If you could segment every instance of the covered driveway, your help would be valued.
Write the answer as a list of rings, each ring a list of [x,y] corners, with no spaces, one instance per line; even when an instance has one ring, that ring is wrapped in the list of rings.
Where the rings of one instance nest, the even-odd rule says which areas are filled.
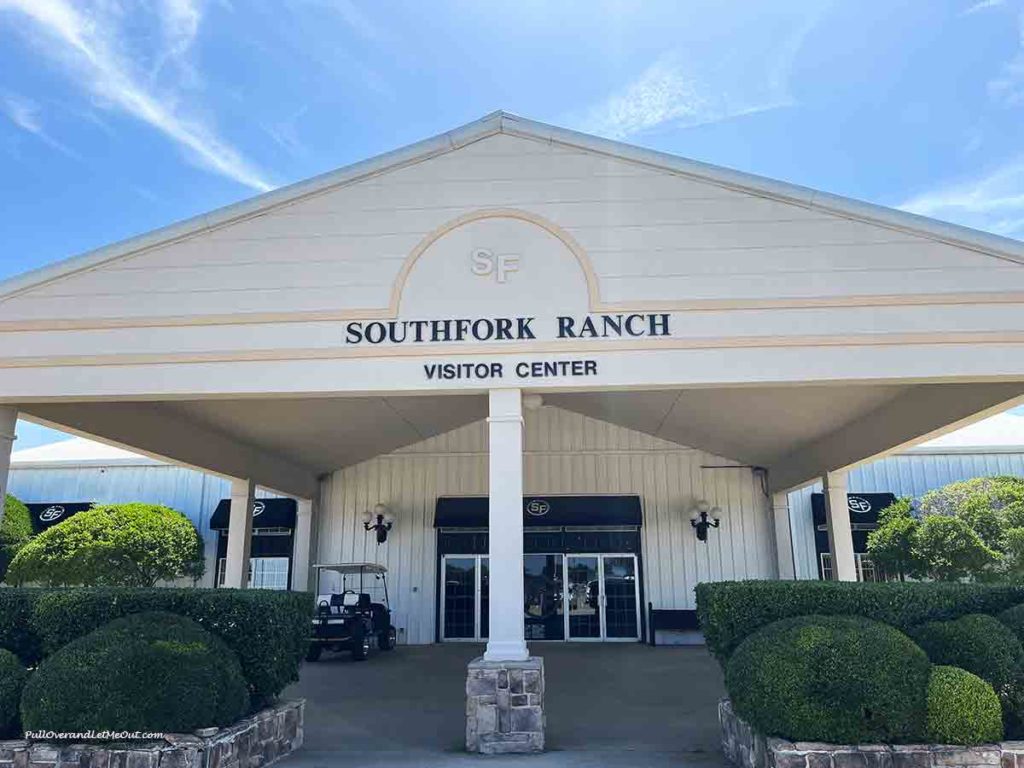
[[[490,759],[487,764],[509,762],[534,765],[693,765],[724,766],[719,750],[716,703],[723,693],[720,668],[703,647],[652,647],[641,645],[556,644],[533,644],[530,649],[547,660],[547,755]],[[452,644],[401,647],[392,655],[376,655],[363,664],[351,661],[347,654],[328,655],[320,663],[303,665],[302,680],[285,694],[307,698],[305,749],[287,762],[286,766],[377,765],[443,766],[480,761],[464,753],[464,719],[458,716],[465,706],[464,671],[469,660],[483,652],[482,644]]]

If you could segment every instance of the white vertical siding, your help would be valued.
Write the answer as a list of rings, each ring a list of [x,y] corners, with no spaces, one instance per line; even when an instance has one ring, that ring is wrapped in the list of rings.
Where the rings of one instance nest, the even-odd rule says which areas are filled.
[[[859,467],[849,473],[849,492],[890,492],[899,497],[908,496],[917,499],[927,492],[952,482],[983,476],[1006,475],[1024,476],[1024,451],[1017,453],[910,453],[891,456]],[[790,518],[794,544],[797,579],[817,579],[817,572],[811,504],[811,493],[822,492],[820,483],[790,493]]]
[[[693,588],[699,581],[741,578],[772,578],[777,575],[769,503],[749,469],[702,469],[702,465],[735,464],[729,460],[549,406],[526,414],[524,471],[526,494],[639,494],[644,510],[642,541],[645,599],[662,608],[694,608]],[[445,495],[485,495],[487,491],[487,424],[481,421],[334,473],[324,480],[317,550],[318,561],[375,561],[388,565],[391,600],[403,643],[430,643],[435,639],[436,541],[433,520],[436,498]],[[361,514],[379,502],[390,504],[398,519],[386,545],[378,547],[362,527]],[[688,521],[694,502],[702,497],[723,509],[722,528],[710,532],[707,545],[698,542]]]

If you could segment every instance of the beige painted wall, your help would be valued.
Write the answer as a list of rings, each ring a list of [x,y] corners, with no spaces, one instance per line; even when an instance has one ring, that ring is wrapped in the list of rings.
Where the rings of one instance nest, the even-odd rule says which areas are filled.
[[[526,414],[524,471],[526,494],[640,494],[646,522],[642,530],[645,599],[662,608],[694,608],[693,588],[699,581],[776,577],[776,569],[769,503],[749,469],[705,470],[700,465],[735,463],[712,455],[550,406]],[[487,494],[486,423],[482,421],[334,473],[324,482],[316,561],[377,561],[388,565],[392,601],[404,642],[423,643],[435,641],[436,543],[433,516],[437,496]],[[380,501],[389,504],[399,519],[386,544],[379,547],[361,525],[361,513]],[[721,529],[710,531],[708,544],[699,544],[688,521],[693,503],[702,497],[725,510]]]

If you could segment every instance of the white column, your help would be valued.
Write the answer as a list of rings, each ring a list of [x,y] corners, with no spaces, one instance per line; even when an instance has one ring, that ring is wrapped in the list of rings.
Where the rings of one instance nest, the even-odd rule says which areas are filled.
[[[521,661],[530,657],[525,642],[524,617],[523,502],[523,425],[521,392],[517,389],[501,389],[489,391],[489,639],[484,656],[484,661]]]
[[[848,481],[846,472],[829,472],[822,478],[824,495],[828,536],[832,562],[834,579],[841,581],[856,581],[857,577],[848,501]]]
[[[795,580],[795,565],[790,518],[789,496],[788,492],[776,492],[772,497],[774,526],[779,579],[786,580]]]
[[[248,581],[255,485],[251,479],[233,479],[231,485],[230,511],[224,587],[243,588],[248,587]]]
[[[297,499],[296,525],[293,534],[293,552],[291,582],[291,590],[296,591],[306,591],[308,587],[310,564],[311,538],[313,509],[313,500]]]
[[[0,406],[0,520],[3,520],[4,508],[4,501],[6,497],[11,454],[15,438],[15,432],[18,413],[17,409],[5,406]]]

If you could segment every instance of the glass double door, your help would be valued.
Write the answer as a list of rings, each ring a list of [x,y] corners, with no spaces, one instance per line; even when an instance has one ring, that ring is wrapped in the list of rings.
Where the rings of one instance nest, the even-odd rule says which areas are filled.
[[[639,584],[636,555],[631,554],[525,554],[524,559],[524,614],[526,640],[639,640]],[[488,556],[448,555],[442,559],[442,640],[481,640],[487,638],[488,598]]]

